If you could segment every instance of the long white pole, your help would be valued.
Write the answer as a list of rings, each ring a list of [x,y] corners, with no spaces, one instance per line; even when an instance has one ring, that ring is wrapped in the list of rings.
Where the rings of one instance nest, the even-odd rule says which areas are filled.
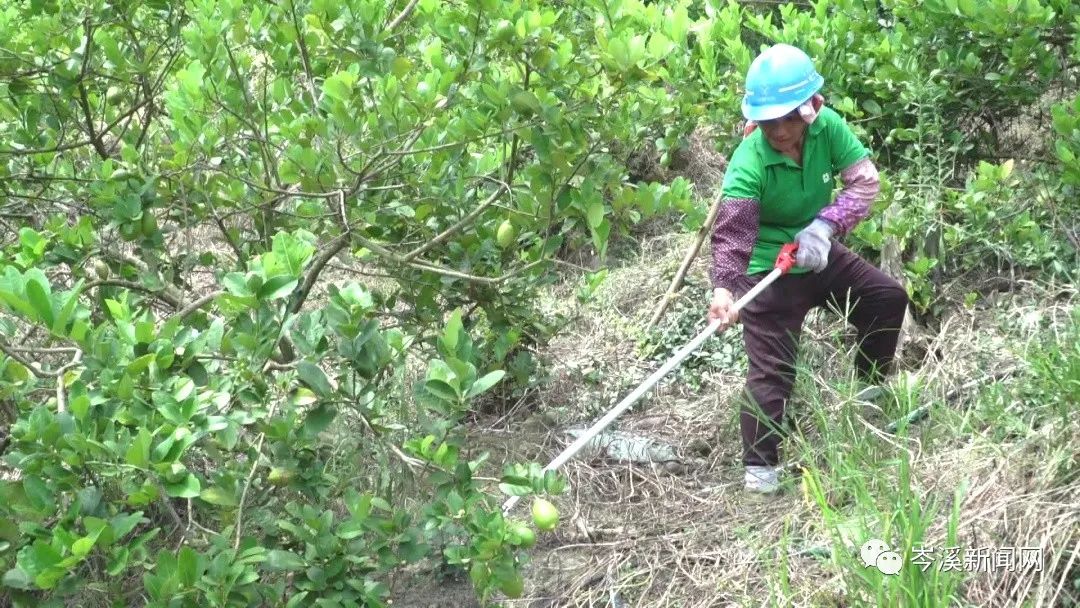
[[[586,445],[592,439],[610,425],[613,421],[638,400],[662,378],[678,365],[690,354],[697,349],[711,336],[717,331],[721,324],[721,319],[713,321],[699,334],[679,350],[632,392],[567,447],[543,469],[544,471],[555,470],[564,464]],[[783,269],[775,268],[733,305],[735,313],[739,311],[762,291],[784,273]],[[506,516],[521,497],[512,495],[503,505],[503,512]]]

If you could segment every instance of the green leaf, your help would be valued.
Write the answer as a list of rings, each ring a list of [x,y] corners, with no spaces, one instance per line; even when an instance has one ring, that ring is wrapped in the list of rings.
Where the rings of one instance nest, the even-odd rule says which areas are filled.
[[[291,404],[299,406],[310,405],[318,402],[318,398],[313,391],[304,387],[298,387],[294,393],[291,400]]]
[[[1076,155],[1064,140],[1057,140],[1055,143],[1055,149],[1058,157],[1064,164],[1072,164],[1076,159]]]
[[[51,568],[37,575],[34,579],[34,584],[43,589],[52,589],[67,573],[67,567]]]
[[[533,492],[531,485],[520,485],[502,482],[498,486],[501,491],[506,494],[512,496],[527,496]]]
[[[35,309],[23,298],[10,291],[0,290],[0,298],[14,310],[21,313],[25,316],[32,319],[35,318]]]
[[[136,376],[148,368],[152,362],[154,362],[156,355],[155,353],[148,353],[136,359],[129,364],[126,369],[126,373],[131,376]]]
[[[111,557],[107,565],[107,573],[111,576],[118,576],[127,567],[130,554],[129,550],[125,547],[119,547]]]
[[[472,398],[486,391],[504,377],[505,373],[503,370],[495,370],[478,379],[469,389],[466,398]]]
[[[273,571],[292,571],[299,570],[306,567],[306,562],[299,556],[289,551],[277,549],[267,551],[267,555],[264,564],[267,569]]]
[[[153,321],[148,320],[135,323],[135,336],[138,343],[148,344],[153,341],[156,327]]]
[[[605,255],[610,229],[610,223],[605,219],[597,226],[591,229],[592,233],[594,246],[601,257]]]
[[[130,313],[128,309],[124,304],[112,299],[106,299],[106,306],[114,320],[119,321],[128,321],[130,318]]]
[[[153,438],[146,428],[141,428],[129,447],[126,453],[125,460],[127,464],[141,468],[146,468],[149,463],[150,447]]]
[[[664,60],[672,50],[674,46],[670,40],[662,33],[656,32],[650,38],[648,46],[650,56],[656,60]]]
[[[451,367],[443,360],[436,359],[430,362],[426,379],[428,381],[439,381],[449,386],[456,392],[460,391],[460,379]]]
[[[202,573],[201,562],[203,557],[187,546],[184,546],[179,552],[177,559],[177,570],[181,584],[186,587],[193,587],[200,578]]]
[[[179,382],[174,392],[173,396],[176,401],[181,402],[186,400],[191,395],[195,388],[195,382],[190,378],[184,377]]]
[[[35,590],[33,578],[20,568],[16,567],[8,570],[3,576],[2,583],[5,586],[17,589],[26,590]]]
[[[320,404],[319,406],[310,410],[305,418],[303,425],[305,437],[313,438],[327,428],[333,420],[336,415],[336,410],[324,404]]]
[[[52,507],[53,503],[53,494],[49,488],[41,478],[31,475],[27,475],[22,479],[23,491],[34,509],[38,511],[43,511]]]
[[[172,434],[155,447],[152,453],[154,461],[171,463],[177,461],[187,449],[197,441],[197,437],[186,427],[179,427],[174,430]]]
[[[27,297],[38,318],[43,321],[46,326],[53,327],[54,315],[52,305],[50,301],[46,287],[42,286],[36,279],[29,279],[26,284],[26,291]]]
[[[298,285],[298,280],[290,276],[280,275],[269,279],[259,288],[257,298],[261,300],[271,301],[288,296]]]
[[[26,249],[39,253],[43,252],[46,242],[42,235],[32,228],[24,225],[18,232],[20,244]]]
[[[19,567],[25,570],[31,576],[36,576],[59,563],[62,559],[61,554],[47,542],[43,540],[37,540],[30,546],[26,547],[18,553]]]
[[[518,90],[510,96],[511,107],[520,114],[527,117],[531,116],[540,112],[542,108],[539,100],[534,93],[530,91]]]
[[[298,375],[303,383],[312,389],[315,393],[321,397],[329,397],[334,391],[325,372],[316,364],[306,360],[302,360],[297,366]]]
[[[83,515],[90,515],[96,512],[101,503],[102,497],[102,493],[100,489],[94,486],[88,486],[81,489],[77,494],[80,511]],[[94,518],[88,518],[90,521]]]
[[[271,251],[263,256],[263,269],[267,277],[272,277],[282,274],[296,278],[300,277],[304,264],[310,259],[316,248],[301,237],[314,240],[313,235],[304,231],[299,231],[295,234],[280,232],[274,236]]]
[[[461,309],[455,309],[448,320],[442,336],[442,342],[448,354],[454,354],[460,341],[461,336],[463,333],[462,314]]]
[[[67,324],[73,315],[79,302],[79,295],[83,285],[83,281],[81,278],[70,291],[61,308],[60,312],[55,319],[52,327],[52,331],[55,335],[62,336],[66,335],[64,331]]]
[[[238,504],[236,498],[233,493],[216,486],[212,486],[201,491],[199,497],[204,501],[217,506],[230,507],[234,507]]]
[[[595,229],[604,221],[604,205],[601,199],[598,198],[591,201],[588,206],[587,215],[588,224],[590,228]]]
[[[876,115],[882,115],[882,109],[878,103],[872,99],[866,99],[861,103],[864,109],[871,114]]]
[[[326,79],[323,84],[323,89],[324,93],[334,99],[341,101],[346,101],[351,97],[352,89],[358,79],[358,75],[348,72],[339,72]]]
[[[630,65],[629,54],[629,50],[626,42],[621,38],[614,38],[608,43],[607,53],[619,69],[624,71],[628,69]]]
[[[132,531],[139,524],[148,520],[143,517],[143,512],[139,511],[131,514],[117,515],[110,520],[110,525],[113,532],[114,541],[122,538]]]
[[[73,543],[71,547],[72,554],[80,558],[82,558],[89,554],[93,547],[97,539],[88,536],[80,538]]]
[[[237,272],[230,272],[221,278],[221,283],[229,293],[240,297],[244,297],[253,295],[247,283],[247,280],[244,274]]]
[[[196,476],[189,471],[179,482],[167,482],[164,484],[166,492],[169,496],[180,498],[194,498],[200,495],[201,484]]]

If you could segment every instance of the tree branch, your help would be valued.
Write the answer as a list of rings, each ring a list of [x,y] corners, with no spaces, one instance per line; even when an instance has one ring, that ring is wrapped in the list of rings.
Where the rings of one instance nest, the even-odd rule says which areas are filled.
[[[225,293],[223,290],[216,290],[203,296],[192,302],[178,312],[176,314],[179,319],[183,319],[214,299]]]
[[[30,361],[16,353],[7,345],[5,341],[0,341],[0,352],[20,363],[25,367],[35,376],[39,378],[46,378],[53,377],[51,373],[43,371],[36,363]]]
[[[55,373],[57,380],[56,390],[57,406],[57,412],[61,413],[65,412],[67,408],[67,404],[64,383],[64,375],[66,371],[76,366],[81,360],[83,354],[81,350],[78,350],[73,358],[70,362],[58,369]]]
[[[297,314],[300,310],[318,279],[319,276],[330,260],[349,244],[350,236],[348,232],[334,239],[329,245],[313,262],[305,277],[300,289],[295,294],[287,309],[287,314]]]
[[[61,152],[93,144],[93,140],[84,140],[77,142],[55,146],[51,148],[35,149],[0,149],[0,155],[19,156],[27,156],[39,154],[45,154]],[[120,116],[106,126],[98,135],[100,137],[108,133],[119,124],[128,119],[150,102],[145,99],[136,104],[124,114]],[[51,179],[77,181],[85,182],[97,180],[83,180],[72,178],[66,178],[56,177]],[[27,179],[35,178],[38,176],[28,175]]]
[[[78,85],[79,95],[77,99],[83,113],[85,122],[90,138],[90,142],[99,155],[104,159],[108,159],[110,155],[103,143],[101,137],[96,131],[85,84],[91,55],[93,27],[89,16],[84,22],[84,53]]]
[[[314,89],[314,80],[306,46],[300,21],[297,16],[294,2],[290,4],[292,17],[297,33],[297,41],[306,77],[307,88],[312,100],[312,107],[313,111],[317,111],[318,107],[318,98]]]
[[[251,468],[248,475],[238,504],[236,516],[236,533],[234,549],[238,549],[241,541],[243,529],[242,526],[242,521],[244,505],[249,488],[262,457],[261,449],[266,436],[265,431],[260,433],[255,450],[255,454]],[[271,405],[267,416],[267,420],[271,419],[275,413],[278,402],[274,401]]]
[[[387,25],[386,32],[390,32],[395,29],[410,16],[419,2],[419,0],[411,0],[407,6]]]
[[[62,393],[62,375],[81,361],[83,353],[80,349],[72,347],[58,348],[45,348],[37,349],[30,347],[11,347],[6,341],[0,340],[0,351],[24,366],[35,376],[42,379],[49,378],[60,378],[57,390],[58,406],[62,408],[66,402]],[[39,363],[31,361],[21,356],[20,352],[38,353],[43,354],[49,353],[74,352],[74,356],[71,361],[54,371],[46,371],[42,369]]]
[[[481,213],[497,201],[499,196],[504,191],[501,185],[484,201],[471,212],[459,221],[442,232],[433,239],[422,245],[404,256],[403,260],[407,263],[439,244],[474,221]]]
[[[114,286],[144,292],[159,298],[175,308],[181,307],[181,300],[166,290],[160,291],[155,291],[137,283],[118,279],[107,279],[105,280],[92,281],[84,286],[84,290],[102,286]]]

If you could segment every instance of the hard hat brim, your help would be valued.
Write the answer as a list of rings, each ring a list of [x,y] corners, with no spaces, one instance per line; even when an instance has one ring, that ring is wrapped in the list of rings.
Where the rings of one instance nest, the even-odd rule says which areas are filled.
[[[764,121],[771,120],[783,117],[797,108],[803,101],[783,104],[775,104],[763,106],[750,106],[744,101],[742,105],[742,111],[745,118],[752,121]]]
[[[824,83],[823,77],[815,73],[808,83],[799,90],[791,91],[788,100],[778,103],[757,105],[748,103],[748,99],[745,95],[742,102],[742,111],[745,118],[752,121],[760,121],[771,120],[782,117],[794,110],[811,98],[821,89]]]

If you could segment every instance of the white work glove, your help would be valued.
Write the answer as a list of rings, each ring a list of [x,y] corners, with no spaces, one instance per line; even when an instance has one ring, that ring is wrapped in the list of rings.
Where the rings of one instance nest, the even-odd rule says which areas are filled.
[[[821,219],[816,219],[796,235],[795,240],[798,245],[798,249],[796,253],[796,262],[798,266],[810,269],[815,272],[821,272],[826,267],[831,246],[831,238],[835,231],[831,223]]]

